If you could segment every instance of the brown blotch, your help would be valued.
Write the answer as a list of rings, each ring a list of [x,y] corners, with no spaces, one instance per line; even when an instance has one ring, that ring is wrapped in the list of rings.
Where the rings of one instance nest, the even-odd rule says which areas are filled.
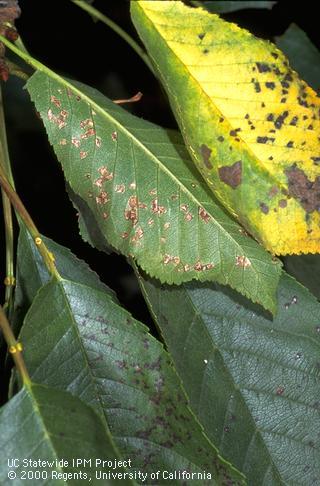
[[[316,178],[313,182],[309,180],[306,174],[301,169],[297,168],[296,164],[294,164],[290,167],[284,171],[288,181],[289,194],[293,197],[298,200],[307,213],[310,213],[314,211],[320,211],[320,176],[316,177]]]
[[[211,159],[210,158],[212,151],[210,148],[203,144],[202,144],[200,148],[204,164],[208,169],[212,169],[213,167],[209,159]]]
[[[234,189],[238,187],[241,183],[242,173],[242,161],[238,161],[233,164],[234,165],[220,167],[218,170],[220,180]]]

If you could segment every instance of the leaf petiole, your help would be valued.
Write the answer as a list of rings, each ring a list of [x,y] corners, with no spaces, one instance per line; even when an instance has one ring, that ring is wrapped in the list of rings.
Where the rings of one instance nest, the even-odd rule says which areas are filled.
[[[4,191],[2,189],[3,214],[5,229],[6,260],[6,277],[4,281],[6,287],[5,290],[5,301],[4,308],[10,310],[13,300],[13,289],[15,284],[14,269],[14,241],[13,230],[12,211],[10,202]],[[13,181],[6,138],[5,120],[4,116],[1,86],[0,88],[0,162],[5,172],[8,176],[10,181]]]
[[[11,328],[8,320],[2,306],[0,304],[0,328],[7,344],[9,353],[11,354],[16,367],[19,373],[24,384],[28,386],[31,382],[30,377],[25,364],[24,360],[22,356],[22,344],[19,342],[17,342]]]

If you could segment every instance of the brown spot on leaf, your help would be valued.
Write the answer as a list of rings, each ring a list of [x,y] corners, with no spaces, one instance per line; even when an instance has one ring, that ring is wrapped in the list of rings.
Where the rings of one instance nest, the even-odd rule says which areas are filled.
[[[88,155],[88,151],[80,151],[80,159],[85,159]]]
[[[88,118],[89,119],[82,120],[80,123],[80,125],[81,129],[85,129],[94,127],[93,126],[93,122],[92,119]]]
[[[56,106],[60,108],[61,106],[61,102],[58,98],[53,95],[51,95],[50,99],[51,103],[52,103]]]
[[[158,204],[158,199],[153,199],[151,203],[151,211],[159,215],[166,213],[167,211],[165,207]]]
[[[81,143],[80,140],[75,137],[72,137],[71,142],[71,144],[75,146],[77,148],[79,148]]]
[[[203,144],[202,144],[200,148],[201,154],[205,165],[208,169],[212,169],[213,166],[212,165],[209,159],[211,159],[210,158],[212,151],[210,148]]]
[[[244,268],[250,267],[251,266],[251,262],[250,261],[246,256],[242,255],[243,256],[236,256],[236,266]]]
[[[293,197],[298,200],[307,213],[310,213],[314,211],[320,211],[320,176],[317,176],[314,181],[310,181],[305,173],[300,169],[296,167],[296,164],[293,164],[290,168],[286,169],[285,172],[288,182],[289,194]]]
[[[198,211],[199,217],[206,223],[208,223],[210,221],[210,217],[208,213],[206,212],[204,208],[200,207],[199,206]]]
[[[107,203],[110,199],[108,193],[105,191],[101,191],[97,197],[96,196],[96,200],[97,204],[102,205]]]
[[[143,229],[140,227],[138,227],[135,232],[134,236],[131,239],[131,240],[133,243],[137,243],[139,239],[141,239],[143,237],[144,233]]]
[[[220,180],[234,189],[238,187],[241,183],[242,173],[242,161],[238,161],[233,164],[234,165],[220,167],[218,170]]]

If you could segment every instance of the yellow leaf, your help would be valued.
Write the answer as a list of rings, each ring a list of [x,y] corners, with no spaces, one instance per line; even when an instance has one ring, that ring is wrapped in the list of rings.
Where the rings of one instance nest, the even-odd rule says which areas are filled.
[[[188,148],[198,168],[214,193],[225,207],[240,221],[247,230],[271,252],[278,254],[320,253],[320,98],[290,67],[286,57],[271,43],[258,39],[247,31],[200,8],[187,7],[181,1],[133,1],[131,5],[133,21],[161,77]]]

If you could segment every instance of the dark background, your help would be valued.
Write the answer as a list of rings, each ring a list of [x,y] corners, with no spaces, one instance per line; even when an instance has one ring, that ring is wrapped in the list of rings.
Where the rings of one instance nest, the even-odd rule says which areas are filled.
[[[135,114],[166,127],[177,127],[165,97],[158,83],[143,62],[127,44],[104,24],[92,20],[89,15],[68,0],[20,0],[22,15],[15,24],[29,52],[53,70],[93,86],[112,99],[129,97],[140,91],[144,94],[142,100],[127,107]],[[93,269],[99,269],[100,278],[117,292],[119,301],[139,319],[151,325],[150,317],[129,266],[123,257],[116,255],[109,256],[95,250],[83,242],[79,236],[75,212],[66,194],[61,170],[49,145],[41,123],[37,117],[26,92],[22,90],[23,82],[13,76],[3,87],[9,147],[17,190],[41,233],[68,247],[79,257],[87,261]],[[318,27],[315,21],[314,3],[306,1],[297,5],[292,2],[279,1],[271,11],[250,9],[224,15],[227,20],[235,21],[258,36],[272,40],[273,36],[282,34],[292,21],[306,31],[313,42],[319,47]],[[94,6],[115,21],[133,36],[137,38],[129,17],[129,2],[125,0],[95,0]],[[0,270],[1,286],[4,278],[4,263],[5,255],[3,247],[0,260]],[[3,246],[4,234],[1,226],[1,242]],[[3,301],[3,285],[1,291]]]

